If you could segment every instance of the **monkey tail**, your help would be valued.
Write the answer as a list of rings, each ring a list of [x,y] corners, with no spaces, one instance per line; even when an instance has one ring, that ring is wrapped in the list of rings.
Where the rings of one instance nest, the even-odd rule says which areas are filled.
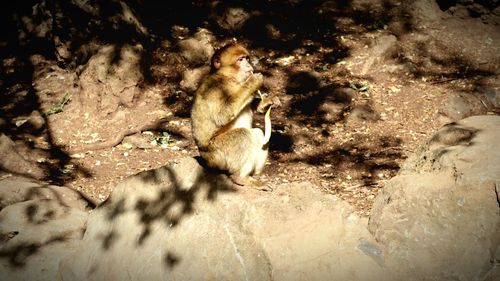
[[[263,147],[267,147],[271,137],[271,123],[270,114],[272,106],[270,106],[267,111],[265,115],[264,122],[265,122],[264,135]]]

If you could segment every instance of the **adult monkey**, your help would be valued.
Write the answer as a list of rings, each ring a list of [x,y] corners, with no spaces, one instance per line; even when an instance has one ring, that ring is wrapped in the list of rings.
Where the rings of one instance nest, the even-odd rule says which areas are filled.
[[[196,92],[191,114],[192,131],[195,142],[198,147],[200,155],[209,167],[227,172],[234,183],[263,190],[273,190],[262,182],[251,177],[251,175],[258,174],[263,170],[268,154],[268,145],[271,134],[270,105],[265,116],[265,132],[257,128],[252,128],[253,111],[251,105],[257,90],[262,86],[263,78],[262,74],[253,72],[253,68],[249,61],[249,52],[241,44],[231,43],[218,50],[212,57],[210,74],[204,80]],[[272,102],[260,96],[261,100],[256,110],[261,111]]]

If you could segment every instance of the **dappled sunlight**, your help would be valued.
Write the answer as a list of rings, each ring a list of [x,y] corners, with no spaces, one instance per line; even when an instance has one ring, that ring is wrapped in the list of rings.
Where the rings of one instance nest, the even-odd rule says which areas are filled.
[[[403,3],[383,0],[374,1],[253,1],[220,2],[192,1],[178,4],[132,1],[107,1],[91,6],[85,3],[55,1],[34,6],[34,2],[4,10],[2,20],[7,31],[2,36],[2,72],[1,128],[8,146],[6,157],[11,160],[2,165],[2,169],[74,187],[98,201],[104,201],[116,184],[128,176],[175,162],[178,157],[199,155],[192,140],[189,117],[194,93],[200,80],[206,75],[211,54],[225,43],[236,40],[249,48],[254,69],[265,76],[262,92],[276,101],[272,114],[273,132],[270,145],[270,160],[262,178],[275,184],[290,181],[301,181],[301,175],[307,174],[327,192],[342,195],[346,187],[363,186],[371,176],[382,188],[385,181],[396,174],[399,166],[434,130],[458,117],[497,112],[497,58],[494,4],[484,0],[475,6],[448,1]],[[255,127],[263,126],[263,115],[255,115]],[[358,211],[368,214],[371,199]],[[468,110],[466,102],[475,99],[474,108]],[[397,140],[388,144],[381,140]]]

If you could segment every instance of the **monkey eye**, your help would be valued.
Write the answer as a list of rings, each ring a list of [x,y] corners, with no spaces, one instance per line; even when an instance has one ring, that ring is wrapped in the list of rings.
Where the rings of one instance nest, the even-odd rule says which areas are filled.
[[[243,56],[238,58],[238,62],[241,62],[249,58],[247,56]]]

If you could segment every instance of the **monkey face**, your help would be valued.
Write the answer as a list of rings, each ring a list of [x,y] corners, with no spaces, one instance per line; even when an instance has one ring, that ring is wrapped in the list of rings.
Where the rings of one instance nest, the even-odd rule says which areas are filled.
[[[243,82],[249,79],[250,77],[253,73],[253,68],[250,63],[248,57],[249,56],[240,56],[237,60],[235,64],[235,65],[238,70],[239,82]]]
[[[240,84],[246,82],[253,74],[253,68],[249,60],[249,52],[242,46],[238,44],[229,44],[222,48],[217,51],[212,58],[212,65],[211,72],[213,73],[217,72],[225,76],[229,77],[233,80]]]

